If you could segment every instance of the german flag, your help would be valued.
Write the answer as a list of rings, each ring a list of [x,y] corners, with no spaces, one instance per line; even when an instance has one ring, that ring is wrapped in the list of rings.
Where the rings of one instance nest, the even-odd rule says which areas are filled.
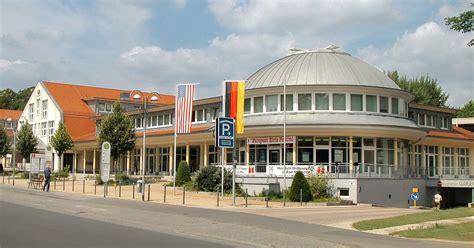
[[[245,83],[245,81],[242,80],[238,81],[225,81],[225,117],[235,118],[236,128],[236,133],[241,135],[244,131],[244,116],[243,118],[244,110]]]

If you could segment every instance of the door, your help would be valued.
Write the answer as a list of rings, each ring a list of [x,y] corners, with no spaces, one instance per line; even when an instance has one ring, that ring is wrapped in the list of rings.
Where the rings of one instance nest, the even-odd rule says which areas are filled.
[[[271,165],[279,165],[281,162],[280,153],[280,149],[269,149],[269,156],[268,164]]]
[[[363,172],[366,173],[374,173],[375,171],[375,150],[373,149],[365,149],[363,155],[364,155],[363,162]]]
[[[435,155],[427,155],[428,171],[429,174],[427,175],[430,177],[434,177],[438,176],[438,169],[436,163]]]

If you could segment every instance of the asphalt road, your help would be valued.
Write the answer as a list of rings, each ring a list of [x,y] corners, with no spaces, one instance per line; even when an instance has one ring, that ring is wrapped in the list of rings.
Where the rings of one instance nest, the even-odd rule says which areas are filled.
[[[23,242],[38,244],[28,247],[47,247],[47,245],[67,247],[150,247],[195,247],[204,246],[209,247],[226,245],[234,247],[395,247],[428,247],[432,248],[459,247],[470,247],[466,245],[449,243],[405,239],[372,234],[320,225],[251,214],[192,207],[185,207],[155,203],[97,197],[92,196],[59,192],[47,192],[14,188],[9,185],[0,185],[0,242],[0,247],[24,247]],[[12,243],[11,239],[15,239],[17,243]]]
[[[88,219],[19,205],[6,202],[1,202],[0,219],[1,224],[0,241],[0,247],[4,248],[15,247],[109,247],[113,248],[120,247],[228,247],[222,244],[218,244],[200,240],[145,230]]]

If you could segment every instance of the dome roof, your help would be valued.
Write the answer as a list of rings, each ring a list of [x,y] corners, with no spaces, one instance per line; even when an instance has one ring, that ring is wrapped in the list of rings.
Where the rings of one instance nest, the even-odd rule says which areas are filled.
[[[393,81],[380,70],[360,60],[353,57],[346,53],[335,51],[336,47],[331,46],[325,49],[308,50],[294,49],[290,49],[291,54],[265,66],[250,76],[246,85],[246,89],[251,89],[268,87],[283,86],[286,80],[286,85],[290,86],[295,85],[344,85],[367,86],[400,89],[397,84]]]

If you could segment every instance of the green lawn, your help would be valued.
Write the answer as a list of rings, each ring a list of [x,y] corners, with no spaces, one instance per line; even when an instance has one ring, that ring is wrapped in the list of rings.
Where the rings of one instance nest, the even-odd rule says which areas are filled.
[[[396,235],[409,238],[427,238],[442,239],[458,241],[474,241],[474,222],[470,222],[466,223],[460,224],[444,226],[446,225],[437,225],[436,227],[425,229],[420,229],[410,230],[393,233],[393,235]]]
[[[466,217],[470,216],[474,216],[474,208],[454,208],[456,209],[440,210],[426,211],[419,213],[399,216],[381,219],[367,220],[359,222],[353,224],[353,227],[359,230],[369,230],[378,229],[409,224],[413,224],[425,222],[430,221],[448,219]]]

